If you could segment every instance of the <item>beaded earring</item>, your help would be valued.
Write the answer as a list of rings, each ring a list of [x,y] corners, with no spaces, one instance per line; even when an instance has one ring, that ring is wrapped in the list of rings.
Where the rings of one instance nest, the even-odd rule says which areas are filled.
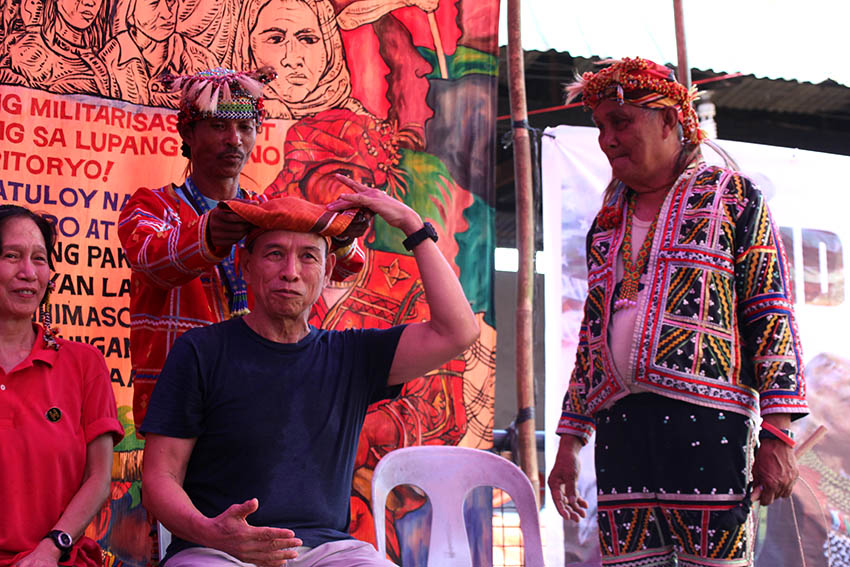
[[[50,295],[55,289],[55,283],[51,278],[48,282],[45,297],[39,308],[41,321],[44,327],[43,338],[46,348],[51,348],[58,351],[59,347],[57,340],[59,333],[59,329],[53,329],[51,325],[52,321],[50,306]]]

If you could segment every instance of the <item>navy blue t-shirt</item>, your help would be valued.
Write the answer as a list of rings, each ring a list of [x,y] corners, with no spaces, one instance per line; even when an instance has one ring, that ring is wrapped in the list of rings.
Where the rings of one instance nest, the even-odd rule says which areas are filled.
[[[215,517],[232,505],[257,497],[260,508],[246,519],[250,525],[289,528],[309,547],[347,538],[352,473],[359,435],[369,403],[397,394],[398,389],[385,387],[402,328],[334,331],[311,328],[309,336],[294,344],[279,344],[259,336],[240,318],[188,331],[174,343],[156,385],[141,431],[179,438],[197,438],[187,469],[183,487],[198,510],[208,517]],[[168,557],[195,544],[175,537],[168,549]]]

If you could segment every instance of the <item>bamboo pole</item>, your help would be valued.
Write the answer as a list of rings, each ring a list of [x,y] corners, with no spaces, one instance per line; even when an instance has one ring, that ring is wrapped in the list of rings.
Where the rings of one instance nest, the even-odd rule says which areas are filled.
[[[441,37],[435,15],[433,12],[428,12],[427,17],[435,46],[435,52],[437,56],[440,73],[442,79],[448,79],[447,64],[445,53],[442,44]]]
[[[798,459],[819,443],[826,434],[828,430],[824,425],[819,425],[817,429],[807,438],[797,445],[794,451],[795,455]]]
[[[534,403],[533,346],[532,316],[533,292],[534,216],[530,141],[527,120],[527,107],[524,80],[524,66],[520,27],[520,14],[521,0],[507,0],[509,90],[512,121],[516,202],[516,235],[519,260],[517,275],[516,338],[516,379],[518,412],[516,421],[520,465],[532,484],[539,508],[539,484],[535,432]]]
[[[682,0],[673,0],[677,48],[678,66],[678,79],[686,88],[690,88],[691,84],[691,77],[690,68],[687,58],[687,46],[686,41]]]

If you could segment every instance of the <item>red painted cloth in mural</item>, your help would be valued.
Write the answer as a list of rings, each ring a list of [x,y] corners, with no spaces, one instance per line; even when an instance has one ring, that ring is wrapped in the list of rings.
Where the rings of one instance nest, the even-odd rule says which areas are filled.
[[[403,140],[389,124],[377,121],[370,117],[343,109],[332,109],[303,120],[293,125],[287,133],[284,149],[286,160],[284,166],[278,176],[266,190],[267,195],[301,195],[309,201],[320,203],[330,203],[339,193],[351,191],[347,187],[333,179],[332,172],[341,172],[359,181],[364,181],[378,187],[386,187],[389,193],[400,199],[405,191],[398,166],[400,159],[399,148]]]
[[[424,130],[425,122],[435,114],[425,102],[430,87],[427,76],[434,70],[433,65],[422,56],[420,49],[436,50],[436,43],[429,19],[434,20],[444,54],[449,56],[455,53],[461,33],[458,23],[460,9],[457,3],[441,2],[430,15],[422,8],[412,5],[395,10],[367,26],[363,25],[343,32],[342,37],[352,78],[352,96],[363,103],[367,110],[404,128]],[[334,0],[337,13],[343,13],[345,8],[357,2],[350,0]],[[428,2],[419,2],[426,7]]]

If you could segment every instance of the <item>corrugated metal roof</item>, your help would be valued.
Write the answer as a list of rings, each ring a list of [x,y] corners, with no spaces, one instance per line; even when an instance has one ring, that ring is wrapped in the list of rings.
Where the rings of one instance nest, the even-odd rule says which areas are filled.
[[[693,69],[692,80],[721,79],[700,85],[701,89],[710,91],[717,110],[720,138],[850,155],[850,88],[830,80],[817,84],[792,80],[758,78],[751,75],[729,78],[723,71]],[[579,108],[563,109],[562,84],[571,80],[575,74],[594,68],[594,59],[574,57],[567,53],[551,50],[526,52],[525,59],[527,107],[530,113],[529,123],[539,129],[560,124],[591,125],[590,115]],[[512,149],[497,146],[497,173],[496,216],[497,246],[513,246],[515,239],[514,199]],[[505,61],[503,50],[500,69],[498,115],[510,114]],[[500,120],[496,126],[499,139],[510,130],[510,120]]]
[[[850,88],[829,81],[819,84],[783,80],[760,79],[750,76],[722,82],[725,84],[705,85],[713,91],[712,99],[718,107],[724,107],[732,109],[825,116],[845,116],[850,118]]]
[[[833,116],[850,118],[850,88],[830,80],[817,84],[792,80],[760,78],[750,75],[728,78],[725,71],[692,69],[692,79],[696,81],[723,78],[699,85],[699,89],[712,91],[712,99],[718,107],[736,110],[796,114],[814,116]],[[570,81],[574,75],[594,68],[598,58],[573,57],[568,53],[551,50],[545,52],[533,51],[526,52],[525,67],[529,110],[561,104],[560,83]],[[499,82],[507,81],[505,74]]]

